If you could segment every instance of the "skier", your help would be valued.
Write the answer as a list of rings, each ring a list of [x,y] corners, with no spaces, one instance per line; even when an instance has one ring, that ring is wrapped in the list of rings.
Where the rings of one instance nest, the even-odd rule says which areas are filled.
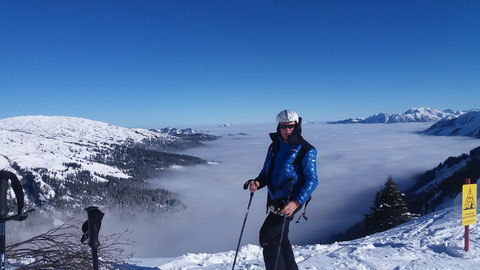
[[[318,183],[316,168],[316,149],[301,137],[301,118],[292,110],[283,110],[277,116],[277,132],[270,134],[272,141],[267,153],[263,168],[257,178],[249,180],[249,190],[253,193],[267,185],[268,191],[267,208],[269,213],[260,230],[260,244],[263,248],[263,253],[266,270],[284,269],[293,270],[298,269],[290,242],[288,238],[289,224],[296,212],[307,202]]]

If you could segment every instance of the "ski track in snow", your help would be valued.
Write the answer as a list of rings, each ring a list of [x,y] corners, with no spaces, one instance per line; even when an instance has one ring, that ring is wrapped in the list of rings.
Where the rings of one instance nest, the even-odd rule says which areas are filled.
[[[480,233],[476,224],[470,225],[470,252],[464,252],[464,229],[461,225],[461,206],[454,206],[416,219],[387,231],[368,236],[355,240],[324,245],[294,246],[295,257],[300,269],[390,269],[394,270],[413,269],[477,269],[480,264],[480,245],[478,241]],[[130,263],[149,267],[157,267],[163,270],[192,269],[231,269],[235,251],[230,251],[210,254],[206,253],[190,253],[175,258],[133,259]],[[264,269],[262,250],[258,245],[246,245],[241,247],[237,260],[236,269]]]

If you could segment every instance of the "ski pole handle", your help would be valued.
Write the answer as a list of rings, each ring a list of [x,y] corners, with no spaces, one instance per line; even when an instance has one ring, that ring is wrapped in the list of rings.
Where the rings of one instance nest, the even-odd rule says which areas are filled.
[[[87,210],[88,220],[87,219],[88,224],[89,241],[88,243],[91,248],[94,249],[98,248],[100,245],[98,238],[102,220],[104,215],[104,213],[99,210],[97,206],[92,206],[85,208],[86,212]]]
[[[245,190],[247,190],[249,188],[250,182],[255,181],[251,179],[249,180],[248,180],[244,183],[243,188]]]

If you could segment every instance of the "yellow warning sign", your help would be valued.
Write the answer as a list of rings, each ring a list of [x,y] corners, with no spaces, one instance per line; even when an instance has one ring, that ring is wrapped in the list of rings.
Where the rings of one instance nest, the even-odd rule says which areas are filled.
[[[477,185],[475,184],[469,184],[467,185],[463,185],[462,202],[462,226],[466,226],[472,224],[476,222],[477,190]]]

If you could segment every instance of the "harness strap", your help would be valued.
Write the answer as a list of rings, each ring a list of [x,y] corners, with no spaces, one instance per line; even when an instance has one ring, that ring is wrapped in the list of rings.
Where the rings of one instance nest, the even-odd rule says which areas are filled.
[[[308,200],[306,202],[304,206],[304,210],[302,214],[300,214],[300,215],[295,223],[299,223],[301,217],[302,217],[306,220],[308,220],[307,216],[306,215],[306,209],[308,205],[308,204],[312,198],[312,196],[310,196]]]
[[[301,145],[302,143],[302,147],[300,149],[298,154],[294,160],[292,164],[294,165],[298,165],[302,166],[302,161],[305,156],[310,150],[314,148],[312,145],[305,140],[302,140]]]

